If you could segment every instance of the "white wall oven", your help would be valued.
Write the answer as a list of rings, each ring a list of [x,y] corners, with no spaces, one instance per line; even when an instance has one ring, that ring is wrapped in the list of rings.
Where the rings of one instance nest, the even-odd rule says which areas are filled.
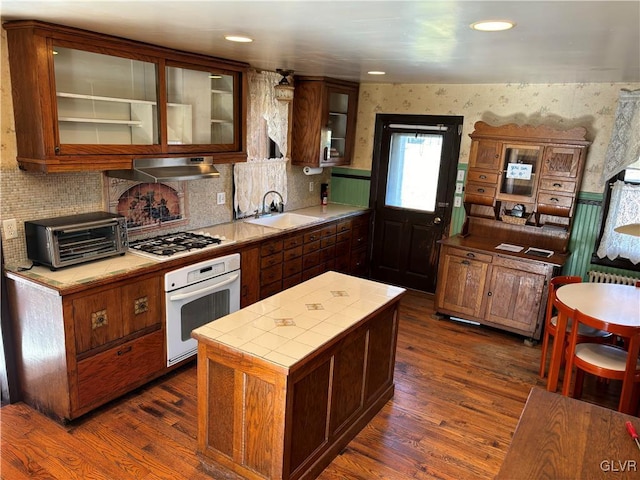
[[[197,350],[197,341],[191,337],[192,330],[238,310],[240,306],[241,273],[240,268],[240,254],[232,254],[181,268],[165,275],[166,322],[167,344],[167,366],[172,366],[196,354]]]

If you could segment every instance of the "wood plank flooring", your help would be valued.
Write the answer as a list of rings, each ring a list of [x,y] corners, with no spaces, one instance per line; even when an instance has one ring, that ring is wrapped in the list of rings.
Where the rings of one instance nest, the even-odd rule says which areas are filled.
[[[526,347],[520,337],[491,329],[432,318],[433,300],[429,294],[409,292],[402,301],[395,378],[395,396],[318,478],[324,480],[490,479],[497,474],[530,389],[545,384],[538,377],[540,347]],[[20,402],[0,409],[1,463],[0,478],[8,480],[34,479],[177,480],[212,479],[202,467],[196,453],[196,367],[192,363],[68,425],[61,426]],[[584,399],[613,408],[617,406],[618,384],[602,385],[586,381]]]

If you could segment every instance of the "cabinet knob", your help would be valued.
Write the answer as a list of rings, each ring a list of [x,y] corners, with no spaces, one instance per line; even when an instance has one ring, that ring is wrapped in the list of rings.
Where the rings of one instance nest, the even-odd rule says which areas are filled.
[[[492,296],[492,292],[488,292],[487,294],[489,297]]]
[[[442,221],[441,217],[435,217],[433,221],[434,225],[435,223],[436,225],[441,223]]]

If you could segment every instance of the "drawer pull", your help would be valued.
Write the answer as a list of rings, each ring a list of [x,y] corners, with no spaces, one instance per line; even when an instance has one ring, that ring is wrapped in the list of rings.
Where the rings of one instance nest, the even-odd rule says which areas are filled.
[[[98,311],[91,313],[91,318],[92,330],[102,327],[106,326],[108,323],[107,309]]]
[[[136,299],[134,302],[134,314],[138,315],[144,313],[148,311],[148,297],[145,297],[147,296]]]
[[[127,353],[131,352],[132,348],[132,346],[130,345],[120,350],[118,350],[117,355],[120,356],[121,356]]]
[[[479,178],[482,179],[487,179],[487,176],[485,175],[480,175]]]
[[[551,196],[550,201],[555,202],[559,202],[559,199],[556,197],[552,197]]]
[[[461,263],[462,265],[469,266],[471,263],[467,260],[462,260]]]
[[[553,186],[553,187],[557,187],[558,188],[562,187],[562,184],[558,183],[554,183]]]
[[[473,252],[469,252],[465,255],[470,258],[475,258],[475,254],[471,253]]]
[[[483,188],[479,188],[478,187],[477,192],[482,193],[486,192],[485,191]]]
[[[316,239],[315,235],[311,235],[309,238],[310,242],[311,241],[317,240]]]

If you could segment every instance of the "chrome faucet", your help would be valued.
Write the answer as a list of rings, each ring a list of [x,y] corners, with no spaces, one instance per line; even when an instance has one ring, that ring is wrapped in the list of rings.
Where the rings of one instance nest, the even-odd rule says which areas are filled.
[[[282,195],[278,192],[274,190],[270,191],[266,192],[264,196],[263,197],[261,214],[263,215],[268,213],[270,213],[266,211],[266,207],[265,203],[266,201],[266,197],[270,194],[275,194],[279,196],[280,198],[280,202],[278,206],[278,212],[283,214],[284,210],[284,203]]]

